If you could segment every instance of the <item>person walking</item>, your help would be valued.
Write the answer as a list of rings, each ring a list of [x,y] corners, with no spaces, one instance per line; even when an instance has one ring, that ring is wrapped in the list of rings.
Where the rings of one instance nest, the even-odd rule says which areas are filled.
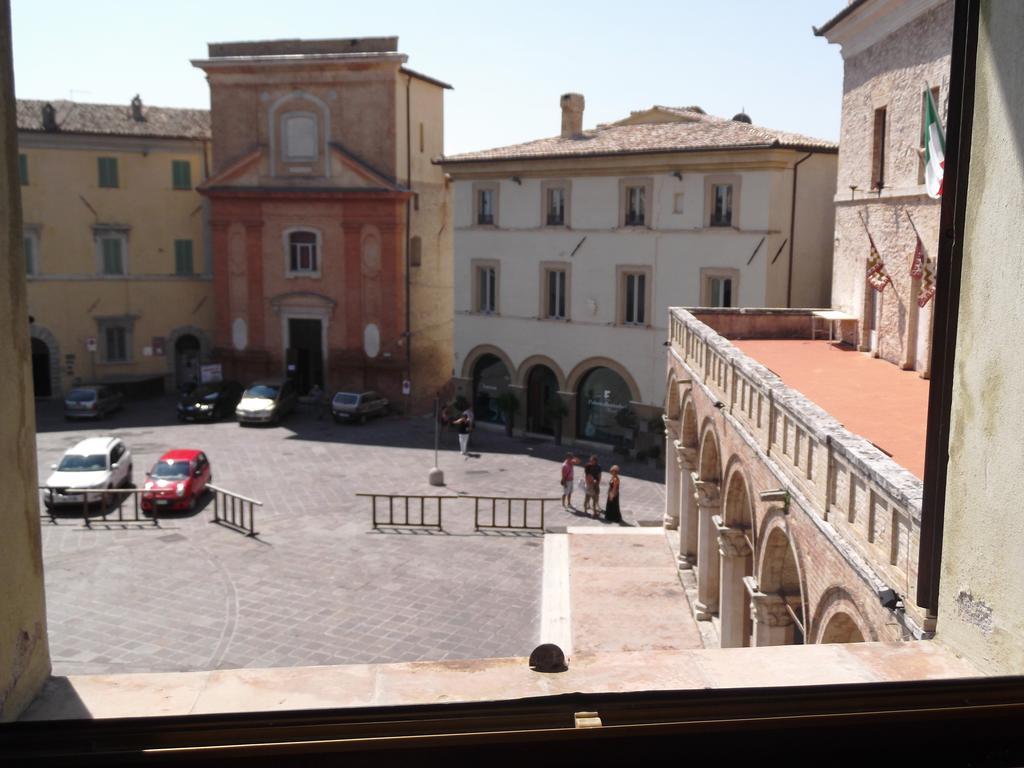
[[[610,478],[607,497],[604,514],[607,522],[623,523],[620,510],[619,480],[619,467],[615,465],[610,468]]]
[[[326,393],[318,384],[314,384],[308,394],[317,420],[322,420],[326,410]]]
[[[572,495],[574,479],[574,466],[580,464],[579,460],[571,453],[567,453],[561,468],[560,480],[562,488],[562,495],[561,500],[564,509],[572,509],[571,495]]]
[[[468,448],[469,438],[474,426],[474,415],[471,405],[462,412],[459,418],[452,422],[457,428],[461,454],[468,459]]]
[[[596,455],[591,455],[587,463],[584,467],[585,484],[585,496],[584,511],[591,511],[593,517],[597,519],[600,514],[600,506],[599,502],[600,492],[600,482],[602,473],[602,469],[599,463]]]

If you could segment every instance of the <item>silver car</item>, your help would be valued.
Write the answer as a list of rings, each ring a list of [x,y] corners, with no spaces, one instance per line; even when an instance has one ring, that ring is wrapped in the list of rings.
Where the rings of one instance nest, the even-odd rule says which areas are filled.
[[[335,421],[348,420],[364,423],[369,416],[384,415],[389,411],[389,401],[378,393],[371,391],[359,393],[337,392],[332,400],[332,413]]]
[[[107,386],[101,386],[74,387],[64,398],[64,419],[87,418],[101,418],[123,406],[123,397],[121,393]]]
[[[53,472],[48,478],[44,490],[44,502],[47,508],[65,504],[81,504],[83,499],[81,494],[68,493],[68,489],[108,489],[132,486],[132,453],[119,438],[105,436],[88,438],[79,442],[65,453],[60,462],[52,466]],[[97,494],[92,500],[99,501],[101,497]]]

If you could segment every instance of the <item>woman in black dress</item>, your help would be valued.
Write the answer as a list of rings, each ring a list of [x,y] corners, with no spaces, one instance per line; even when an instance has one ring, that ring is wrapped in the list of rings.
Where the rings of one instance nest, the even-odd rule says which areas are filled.
[[[619,468],[616,464],[609,469],[611,478],[609,484],[604,516],[606,521],[610,522],[621,523],[622,519],[620,510],[619,489]]]

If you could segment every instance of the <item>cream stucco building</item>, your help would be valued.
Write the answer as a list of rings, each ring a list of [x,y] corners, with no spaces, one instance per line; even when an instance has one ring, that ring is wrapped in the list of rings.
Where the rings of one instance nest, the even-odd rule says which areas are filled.
[[[953,0],[855,0],[814,32],[840,47],[845,66],[838,176],[836,190],[835,247],[832,287],[832,306],[859,319],[845,330],[843,339],[892,363],[928,375],[932,328],[932,304],[917,305],[923,282],[910,273],[918,236],[926,259],[935,262],[938,241],[940,201],[927,196],[924,171],[924,93],[930,89],[942,122],[946,121],[953,22]],[[866,273],[871,237],[892,281],[880,292],[869,288]]]
[[[213,312],[211,276],[204,232],[205,207],[195,189],[208,173],[209,114],[205,110],[147,107],[137,97],[131,104],[116,105],[18,100],[17,108],[19,177],[24,216],[23,233],[31,324],[34,390],[37,396],[59,396],[77,381],[102,381],[157,390],[197,375],[200,359],[209,351]]]
[[[478,421],[504,421],[496,397],[510,390],[519,402],[514,427],[534,433],[563,432],[568,438],[632,447],[662,410],[664,390],[663,347],[668,304],[744,307],[828,306],[830,285],[836,146],[829,142],[752,125],[745,114],[729,120],[707,115],[698,107],[644,109],[618,122],[583,131],[583,96],[569,93],[561,97],[562,135],[519,145],[446,157],[441,162],[454,181],[455,259],[455,372],[461,393],[474,400]],[[549,405],[560,398],[565,408]]]

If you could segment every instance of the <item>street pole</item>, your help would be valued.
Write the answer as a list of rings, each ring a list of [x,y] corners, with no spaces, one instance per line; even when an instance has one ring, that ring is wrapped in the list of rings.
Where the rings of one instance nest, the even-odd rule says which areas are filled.
[[[434,408],[435,442],[434,449],[434,454],[435,458],[434,465],[429,473],[429,483],[434,486],[445,486],[443,471],[439,468],[438,463],[439,433],[439,398],[435,397]]]

